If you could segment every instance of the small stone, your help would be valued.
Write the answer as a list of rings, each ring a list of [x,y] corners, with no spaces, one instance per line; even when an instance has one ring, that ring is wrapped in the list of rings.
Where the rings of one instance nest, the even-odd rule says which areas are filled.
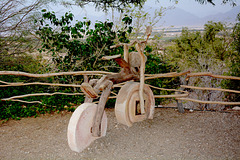
[[[238,106],[234,107],[231,109],[236,110],[240,110],[240,107]]]

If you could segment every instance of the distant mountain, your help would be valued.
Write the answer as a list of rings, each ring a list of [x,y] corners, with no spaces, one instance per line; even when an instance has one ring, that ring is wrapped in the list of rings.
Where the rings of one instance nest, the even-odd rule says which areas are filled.
[[[240,6],[236,6],[238,7],[235,7],[229,11],[225,13],[220,13],[213,15],[202,18],[203,22],[212,21],[218,21],[231,22],[235,22],[236,20],[237,15],[240,11]]]
[[[186,26],[199,25],[199,22],[200,18],[195,15],[188,12],[184,10],[179,8],[174,8],[176,9],[167,10],[165,16],[160,20],[160,24],[158,25],[169,26]]]

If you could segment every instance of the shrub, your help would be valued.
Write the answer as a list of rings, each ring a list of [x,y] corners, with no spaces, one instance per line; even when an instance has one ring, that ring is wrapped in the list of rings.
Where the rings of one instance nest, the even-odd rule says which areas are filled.
[[[174,65],[178,67],[180,71],[185,71],[189,70],[192,72],[210,72],[214,74],[221,75],[225,75],[229,74],[231,62],[230,61],[232,57],[228,56],[234,52],[231,46],[232,39],[229,31],[226,25],[220,22],[210,22],[207,24],[205,24],[204,32],[202,33],[198,31],[194,32],[190,32],[185,27],[182,31],[182,35],[174,41],[175,43],[174,45],[167,48],[167,52],[169,57],[169,61]],[[197,91],[191,92],[190,97],[207,101],[223,101],[225,97],[224,93],[219,91],[207,91],[195,90]],[[198,77],[194,78],[190,78],[188,84],[192,86],[207,87],[220,88],[223,84],[222,79],[216,79],[209,77]],[[220,105],[215,104],[207,105],[202,105],[197,106],[202,109],[222,109],[225,107]],[[188,108],[193,108],[197,104],[190,102],[183,104]],[[182,83],[185,81],[182,77],[181,81]]]

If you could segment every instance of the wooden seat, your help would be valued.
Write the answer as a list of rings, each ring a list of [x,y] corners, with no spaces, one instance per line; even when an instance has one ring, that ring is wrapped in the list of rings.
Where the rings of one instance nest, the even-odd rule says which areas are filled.
[[[95,98],[100,97],[98,95],[92,86],[88,83],[84,83],[86,82],[82,83],[80,87],[83,93],[89,98]]]

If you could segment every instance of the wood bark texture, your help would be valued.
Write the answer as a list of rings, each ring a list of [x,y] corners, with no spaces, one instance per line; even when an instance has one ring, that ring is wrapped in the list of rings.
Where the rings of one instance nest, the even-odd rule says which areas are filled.
[[[145,113],[144,106],[143,90],[145,82],[145,75],[144,77],[145,69],[145,56],[143,52],[144,48],[143,44],[137,43],[136,46],[136,48],[140,56],[141,63],[140,68],[140,80],[139,93],[140,103],[141,113],[143,114]]]
[[[113,83],[110,81],[108,81],[107,87],[105,89],[102,93],[98,104],[97,106],[97,110],[96,110],[93,123],[92,128],[92,135],[95,137],[100,137],[101,135],[101,124],[104,111],[105,106],[109,96],[111,92],[111,90]]]

